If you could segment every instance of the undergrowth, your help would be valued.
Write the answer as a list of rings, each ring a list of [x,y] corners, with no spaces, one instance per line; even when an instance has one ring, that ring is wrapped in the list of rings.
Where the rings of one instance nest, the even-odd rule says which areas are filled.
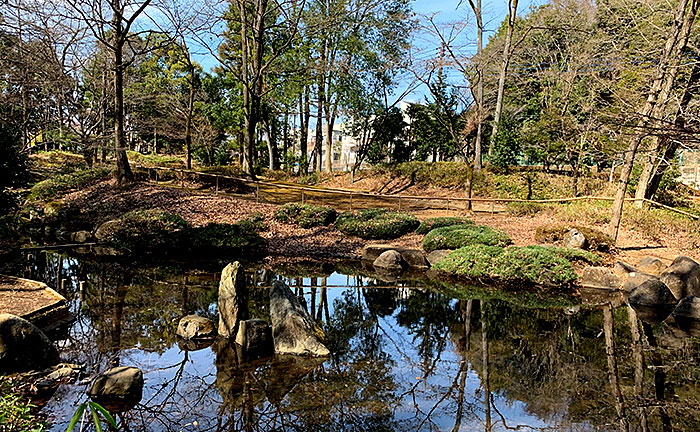
[[[310,204],[290,203],[282,206],[276,210],[274,215],[275,219],[281,222],[295,224],[303,228],[309,228],[322,225],[325,226],[329,225],[336,220],[337,214],[333,208],[329,207]]]
[[[155,167],[184,169],[186,166],[185,162],[178,156],[172,156],[156,154],[144,154],[129,150],[127,152],[127,156],[130,162],[136,165],[152,168]]]
[[[513,242],[506,233],[500,230],[480,225],[454,225],[431,230],[425,237],[423,243],[423,248],[428,252],[441,249],[458,249],[462,247],[477,244],[491,246],[498,246],[503,247]]]
[[[416,231],[416,233],[421,234],[426,234],[434,229],[442,227],[458,225],[468,225],[473,223],[470,219],[462,217],[437,217],[433,218],[429,218],[422,222]]]
[[[27,197],[28,201],[49,200],[57,197],[70,191],[84,188],[110,176],[112,169],[102,166],[89,169],[85,169],[76,171],[70,174],[63,174],[42,181],[35,184]]]
[[[421,224],[415,216],[411,214],[393,211],[386,209],[368,209],[354,212],[344,212],[339,215],[336,222],[336,226],[338,230],[345,234],[359,237],[365,239],[395,239],[415,230]]]

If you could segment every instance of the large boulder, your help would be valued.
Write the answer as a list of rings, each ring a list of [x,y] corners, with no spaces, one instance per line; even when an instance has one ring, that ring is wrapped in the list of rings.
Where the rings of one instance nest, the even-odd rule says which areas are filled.
[[[636,288],[648,280],[658,280],[658,277],[641,271],[635,267],[623,262],[617,262],[612,271],[619,277],[625,292],[629,292]]]
[[[363,247],[362,254],[362,260],[367,261],[374,261],[383,253],[390,250],[395,250],[398,248],[395,246],[384,244],[371,244]]]
[[[373,262],[373,267],[378,268],[394,271],[398,270],[399,272],[403,267],[403,260],[401,255],[402,254],[395,250],[388,250],[384,252]]]
[[[119,219],[110,220],[105,222],[99,226],[94,235],[95,238],[100,241],[107,241],[112,240],[115,234],[122,227],[122,223]]]
[[[403,260],[409,267],[419,269],[428,269],[428,264],[424,255],[423,252],[417,249],[404,249],[400,252]]]
[[[674,295],[664,283],[659,280],[653,280],[651,279],[644,282],[640,285],[629,292],[626,296],[630,305],[669,307],[676,307],[677,301]]]
[[[180,319],[176,333],[180,338],[188,340],[197,339],[204,339],[216,337],[216,330],[212,321],[207,318],[194,315],[189,315]]]
[[[637,268],[642,272],[652,275],[656,276],[660,276],[665,269],[666,269],[666,265],[659,259],[654,257],[647,256],[642,258],[637,265]]]
[[[42,331],[25,319],[11,314],[0,314],[0,374],[46,369],[61,362],[59,354],[55,346]]]
[[[680,318],[696,320],[700,320],[700,297],[693,296],[689,296],[684,298],[679,302],[677,306],[673,311],[673,315],[676,320]]]
[[[688,296],[700,296],[700,264],[686,256],[679,256],[673,262],[661,275],[660,278],[668,287],[677,299],[682,299]]]
[[[307,312],[301,305],[287,285],[276,279],[270,292],[270,312],[275,350],[277,354],[290,354],[314,356],[327,356],[331,353],[324,344],[325,336],[322,331],[311,318]]]
[[[111,412],[121,412],[126,411],[132,408],[141,400],[142,396],[144,381],[143,374],[140,369],[133,367],[126,367],[122,366],[111,369],[96,377],[92,383],[88,391],[88,395],[95,401]]]
[[[241,356],[243,361],[248,361],[272,356],[274,353],[274,344],[271,327],[268,323],[260,319],[252,319],[240,322],[238,333],[235,340],[236,344],[240,346],[242,351]]]
[[[245,276],[242,265],[238,262],[233,262],[225,267],[222,272],[219,289],[217,308],[218,308],[219,320],[218,332],[220,336],[227,338],[232,338],[236,336],[239,321],[247,319],[248,315],[248,296]]]
[[[581,285],[585,287],[594,288],[615,289],[619,289],[621,285],[620,278],[616,275],[612,269],[605,267],[595,267],[589,266],[584,269],[581,279]]]
[[[588,242],[585,236],[577,229],[573,228],[568,232],[562,240],[562,243],[566,248],[583,249],[586,247]]]

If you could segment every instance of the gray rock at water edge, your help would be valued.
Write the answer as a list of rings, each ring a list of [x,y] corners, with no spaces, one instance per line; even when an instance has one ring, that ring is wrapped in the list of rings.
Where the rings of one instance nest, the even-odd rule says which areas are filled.
[[[673,307],[677,304],[677,300],[673,294],[665,284],[659,280],[650,279],[646,281],[626,294],[628,303],[633,306],[637,305],[642,306],[660,307],[662,308]]]
[[[679,300],[688,296],[700,296],[700,264],[686,256],[679,256],[673,262],[661,275],[660,278],[668,287],[674,295]]]
[[[621,284],[620,278],[616,275],[612,269],[605,267],[597,267],[590,266],[585,267],[581,278],[581,285],[585,287],[596,288],[601,288],[615,290],[620,288]]]
[[[105,222],[99,226],[94,235],[95,238],[100,241],[107,241],[112,240],[114,233],[118,231],[122,225],[121,221],[115,219]]]
[[[270,292],[270,312],[275,350],[277,354],[290,354],[314,356],[327,356],[331,353],[324,344],[325,335],[308,314],[306,310],[302,308],[299,302],[287,285],[276,279]]]
[[[88,395],[95,401],[111,412],[122,412],[131,409],[141,400],[143,390],[144,380],[142,371],[139,368],[122,366],[111,369],[96,377],[92,383],[88,391]]]
[[[682,299],[675,308],[672,313],[675,319],[682,318],[696,320],[700,320],[700,297],[693,296],[689,296]]]
[[[434,250],[428,254],[427,259],[431,266],[433,266],[452,252],[452,250]]]
[[[395,246],[384,244],[371,244],[363,247],[362,254],[362,260],[367,261],[374,261],[383,253],[390,250],[395,250],[399,249]]]
[[[424,269],[428,268],[428,263],[424,255],[420,250],[414,249],[405,249],[400,252],[403,260],[409,267],[419,269]]]
[[[569,231],[562,241],[563,245],[568,248],[583,249],[585,248],[588,242],[585,236],[581,232],[574,228]]]
[[[248,295],[244,272],[242,265],[238,262],[233,262],[225,267],[222,272],[219,289],[217,306],[219,318],[218,334],[223,337],[231,338],[236,336],[237,328],[239,321],[247,319],[248,315]]]
[[[613,272],[620,278],[622,285],[626,282],[630,274],[638,272],[639,270],[633,266],[627,263],[621,261],[617,261],[613,268]]]
[[[656,280],[660,279],[656,276],[645,273],[634,267],[624,262],[617,262],[612,271],[620,278],[623,289],[627,292],[631,291],[645,282],[649,280]]]
[[[637,269],[647,274],[656,276],[660,276],[665,269],[666,269],[666,265],[659,259],[651,256],[647,256],[642,258],[637,265]]]
[[[389,250],[382,253],[373,263],[373,267],[389,270],[398,270],[400,271],[403,267],[403,260],[401,254],[397,251],[393,250]]]
[[[242,352],[242,360],[247,361],[274,356],[274,344],[272,330],[268,323],[260,319],[253,319],[240,322],[238,333],[235,340],[236,344],[240,345]]]
[[[92,239],[92,236],[90,232],[86,231],[79,231],[71,233],[70,238],[71,241],[77,243],[85,243]]]
[[[189,315],[180,319],[176,333],[180,338],[188,340],[212,338],[216,336],[216,330],[213,323],[210,319],[194,315]]]
[[[46,369],[61,362],[59,354],[55,346],[41,330],[23,318],[9,314],[0,314],[0,374]]]

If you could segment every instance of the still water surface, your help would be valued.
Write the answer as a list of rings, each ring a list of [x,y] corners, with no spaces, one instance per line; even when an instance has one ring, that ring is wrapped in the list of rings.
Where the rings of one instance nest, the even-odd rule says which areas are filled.
[[[234,430],[347,431],[510,431],[515,430],[610,431],[700,431],[698,338],[678,327],[671,317],[662,323],[646,324],[617,299],[597,294],[554,299],[465,287],[438,287],[421,281],[386,283],[351,269],[305,268],[299,267],[266,271],[251,269],[248,278],[253,289],[250,315],[268,320],[267,288],[274,277],[283,279],[306,300],[307,308],[324,328],[332,356],[325,360],[284,357],[238,365],[230,347],[220,343],[194,351],[183,350],[175,335],[178,318],[193,313],[216,319],[217,272],[174,266],[139,269],[132,265],[98,262],[50,254],[26,270],[53,286],[63,285],[62,294],[69,298],[76,321],[57,338],[65,362],[84,364],[87,377],[73,384],[60,386],[42,409],[55,431],[64,431],[77,405],[85,400],[89,377],[115,365],[135,366],[145,371],[144,397],[138,406],[118,418],[125,431],[230,431]]]

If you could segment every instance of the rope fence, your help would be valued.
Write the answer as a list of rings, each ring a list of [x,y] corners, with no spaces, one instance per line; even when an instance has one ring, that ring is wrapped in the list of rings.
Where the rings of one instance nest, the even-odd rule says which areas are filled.
[[[614,197],[587,196],[549,199],[479,198],[405,195],[395,194],[385,194],[345,189],[337,189],[296,185],[264,180],[255,180],[225,175],[175,168],[135,166],[135,168],[147,171],[149,180],[154,180],[158,183],[166,178],[158,172],[167,172],[176,174],[174,180],[179,181],[181,188],[185,188],[186,176],[193,176],[201,183],[205,183],[205,179],[209,179],[210,185],[214,190],[214,194],[223,194],[244,197],[253,189],[256,202],[262,201],[278,204],[293,202],[308,202],[323,203],[332,200],[335,207],[344,206],[352,210],[379,207],[378,202],[383,207],[391,207],[400,210],[423,210],[427,209],[444,210],[467,210],[471,208],[476,211],[496,212],[495,204],[521,203],[540,204],[560,204],[581,201],[615,201]],[[700,221],[700,216],[686,211],[671,207],[649,199],[625,198],[626,202],[643,202]],[[486,209],[482,208],[478,210],[471,207],[475,204],[487,204]],[[231,188],[237,193],[230,193]],[[291,194],[285,191],[296,192]]]

